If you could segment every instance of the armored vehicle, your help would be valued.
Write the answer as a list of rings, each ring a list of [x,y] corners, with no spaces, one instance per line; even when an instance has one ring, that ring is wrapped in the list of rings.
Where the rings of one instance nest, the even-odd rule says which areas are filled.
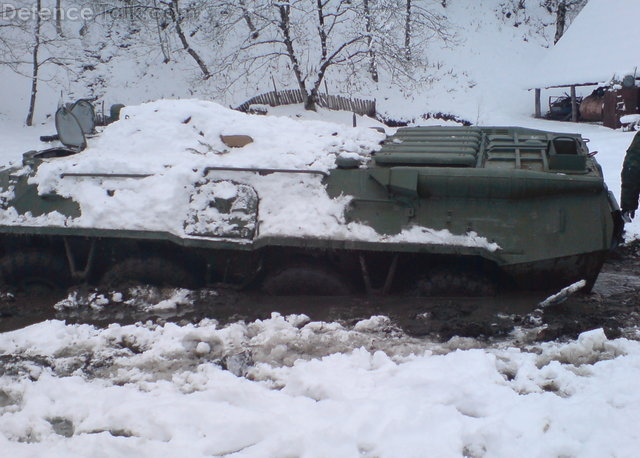
[[[34,285],[62,286],[84,282],[115,285],[132,281],[193,287],[224,284],[276,294],[322,294],[378,293],[432,295],[491,295],[498,289],[549,290],[585,280],[590,288],[621,229],[618,205],[604,183],[601,169],[581,136],[513,127],[409,127],[388,136],[369,130],[376,138],[368,154],[345,152],[346,140],[328,158],[333,162],[327,167],[312,168],[307,162],[294,167],[246,165],[252,137],[219,137],[226,144],[200,141],[205,149],[190,148],[193,160],[171,162],[166,155],[142,149],[149,157],[132,169],[133,153],[124,161],[121,149],[139,141],[140,125],[126,124],[137,117],[135,110],[111,126],[120,143],[102,143],[102,148],[86,149],[86,126],[65,106],[55,116],[62,147],[25,153],[22,164],[0,170],[0,274],[5,285],[22,290]],[[208,138],[207,124],[194,114],[183,119],[158,143],[194,131],[197,138]],[[243,122],[273,122],[267,119],[223,112],[225,117],[246,116],[231,123],[240,130]],[[161,109],[150,107],[144,112],[157,117]]]

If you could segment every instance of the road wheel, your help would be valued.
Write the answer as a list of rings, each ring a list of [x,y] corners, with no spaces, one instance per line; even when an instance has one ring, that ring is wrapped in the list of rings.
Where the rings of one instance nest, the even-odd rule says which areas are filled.
[[[150,258],[128,258],[116,264],[103,276],[102,281],[103,285],[110,288],[115,288],[126,287],[138,284],[144,284],[163,287],[177,287],[192,288],[196,286],[193,276],[183,267],[172,261],[158,257],[152,257]]]
[[[62,257],[47,251],[28,250],[9,254],[0,260],[0,284],[21,293],[27,293],[37,295],[47,295],[56,290],[66,289],[71,284],[71,278],[66,260]]]
[[[434,269],[428,274],[418,279],[413,288],[415,295],[420,296],[460,296],[483,297],[496,295],[497,289],[495,282],[491,277],[480,272],[473,271],[452,267]]]
[[[336,296],[349,295],[352,291],[348,282],[336,273],[325,267],[308,265],[286,267],[267,276],[262,284],[262,291],[270,295],[281,296],[304,295],[329,296]]]

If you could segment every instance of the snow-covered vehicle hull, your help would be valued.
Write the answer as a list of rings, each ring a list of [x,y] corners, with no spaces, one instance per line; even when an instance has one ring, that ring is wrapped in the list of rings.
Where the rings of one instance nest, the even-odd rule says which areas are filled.
[[[114,283],[131,281],[192,286],[224,283],[259,288],[271,294],[348,294],[352,292],[483,295],[495,293],[496,287],[551,290],[583,279],[592,285],[619,230],[617,205],[605,186],[600,169],[580,136],[516,128],[493,127],[406,128],[389,137],[370,129],[354,129],[323,123],[309,123],[244,115],[204,102],[163,101],[128,109],[126,118],[112,125],[84,152],[84,136],[70,147],[26,153],[22,165],[0,171],[2,197],[0,274],[5,284],[22,288],[37,282],[64,284],[73,282]],[[252,137],[243,147],[227,147],[223,138],[240,130]],[[154,122],[158,130],[146,135],[141,127]],[[61,118],[74,119],[63,111]]]

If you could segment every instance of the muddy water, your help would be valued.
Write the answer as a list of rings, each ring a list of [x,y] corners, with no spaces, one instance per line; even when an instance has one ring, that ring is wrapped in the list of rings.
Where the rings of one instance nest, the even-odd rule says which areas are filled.
[[[625,329],[640,325],[640,258],[637,251],[628,249],[609,261],[605,266],[591,294],[576,294],[564,302],[541,310],[537,306],[546,295],[533,293],[501,295],[489,298],[420,298],[398,297],[268,297],[228,290],[203,290],[188,292],[188,301],[163,307],[147,305],[162,302],[162,295],[171,296],[172,292],[152,291],[123,292],[122,297],[115,301],[112,292],[79,289],[43,297],[20,296],[14,297],[6,295],[0,297],[0,332],[6,332],[48,319],[58,319],[73,323],[87,323],[103,327],[114,322],[125,324],[150,320],[154,321],[197,322],[204,318],[212,318],[225,323],[269,318],[274,311],[284,315],[304,313],[313,320],[329,322],[336,321],[350,325],[374,315],[384,315],[409,335],[431,337],[444,340],[456,335],[467,337],[498,337],[509,334],[516,326],[541,326],[540,340],[551,340],[561,337],[573,337],[586,330],[602,327],[611,338],[624,334]],[[60,305],[60,300],[71,297],[75,298],[65,306]]]

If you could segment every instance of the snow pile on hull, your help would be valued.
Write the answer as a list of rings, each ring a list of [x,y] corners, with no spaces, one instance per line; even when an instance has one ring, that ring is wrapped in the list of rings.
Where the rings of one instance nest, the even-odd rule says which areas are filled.
[[[347,223],[343,214],[351,198],[347,196],[328,197],[321,175],[334,168],[337,155],[361,157],[366,162],[386,136],[370,128],[356,128],[320,121],[300,121],[282,117],[249,115],[225,108],[215,103],[195,100],[161,100],[123,109],[121,120],[109,126],[80,153],[66,157],[43,160],[29,179],[29,184],[36,185],[40,196],[52,194],[71,199],[79,204],[81,216],[71,217],[53,212],[43,216],[20,215],[11,207],[0,212],[0,225],[52,226],[168,232],[181,237],[201,236],[228,238],[245,243],[255,231],[255,238],[270,236],[311,237],[396,243],[403,242],[446,244],[481,247],[494,251],[499,247],[476,234],[457,235],[425,228],[409,228],[394,237],[379,234],[370,227],[359,223]],[[216,212],[207,208],[202,191],[224,187],[221,183],[240,183],[254,187],[259,201],[258,220],[246,222],[250,227],[248,231],[240,230],[229,221],[242,219],[237,211],[223,221],[213,221]],[[237,149],[226,145],[222,136],[247,135],[254,141]],[[219,170],[229,168],[287,169],[289,173],[260,174],[247,171]],[[202,219],[194,218],[193,211],[203,212]]]

